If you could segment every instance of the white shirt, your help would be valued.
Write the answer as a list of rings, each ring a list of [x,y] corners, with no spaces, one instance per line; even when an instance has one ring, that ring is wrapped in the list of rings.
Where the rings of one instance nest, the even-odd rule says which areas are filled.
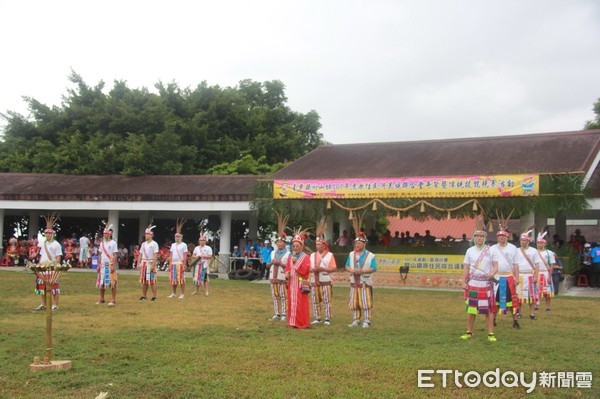
[[[118,247],[115,241],[111,239],[108,242],[104,240],[101,243],[99,249],[100,262],[109,262],[113,259],[114,254],[118,252]]]
[[[491,248],[495,253],[496,255],[494,260],[497,260],[498,264],[498,268],[497,273],[506,275],[506,273],[511,273],[513,269],[513,265],[517,263],[517,252],[518,250],[515,245],[507,242],[503,248],[498,244],[493,245]]]
[[[159,250],[158,244],[154,241],[153,240],[149,242],[145,241],[144,241],[140,249],[140,253],[141,255],[143,260],[152,260],[154,256],[154,254],[158,252]]]
[[[534,273],[534,268],[533,270],[532,265],[540,264],[541,262],[539,258],[538,251],[529,246],[525,252],[526,255],[530,262],[524,257],[522,249],[520,248],[517,249],[517,262],[519,265],[519,273],[530,274]]]
[[[466,252],[463,264],[468,264],[470,267],[470,277],[486,277],[486,275],[490,273],[493,267],[494,256],[498,256],[489,247],[486,254],[480,258],[481,254],[485,248],[485,246],[480,250],[475,246],[471,246]]]
[[[80,248],[88,248],[90,243],[90,239],[85,236],[84,236],[80,238],[79,241]]]
[[[61,246],[55,239],[51,243],[47,241],[39,245],[40,251],[39,250],[40,256],[40,262],[46,262],[54,260],[58,260],[56,258],[63,255]],[[48,253],[50,254],[50,258],[48,257]]]
[[[182,242],[178,244],[176,243],[172,243],[170,250],[171,254],[171,261],[174,262],[183,262],[185,258],[185,254],[188,250],[187,244],[186,244]]]
[[[193,252],[193,256],[198,257],[205,256],[212,256],[213,254],[212,249],[209,245],[206,245],[202,246],[196,246]],[[208,268],[208,259],[202,259],[202,260],[198,262],[202,264],[204,268]]]

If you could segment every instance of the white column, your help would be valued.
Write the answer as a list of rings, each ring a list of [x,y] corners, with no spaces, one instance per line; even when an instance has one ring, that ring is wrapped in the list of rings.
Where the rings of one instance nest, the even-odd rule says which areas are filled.
[[[343,214],[339,222],[339,228],[338,235],[341,236],[343,231],[346,230],[350,238],[352,235],[353,230],[352,230],[350,222],[347,217],[346,218]]]
[[[219,267],[219,273],[227,273],[229,270],[229,259],[231,248],[230,238],[231,236],[231,226],[232,216],[231,211],[221,211],[220,216],[220,237],[219,256],[220,260]]]
[[[325,238],[328,241],[332,244],[334,244],[333,239],[333,219],[332,215],[328,215],[326,218]]]
[[[527,229],[532,228],[532,226],[535,226],[535,216],[533,211],[530,212],[526,214],[520,216],[520,231],[516,233],[519,235],[527,231]],[[531,241],[535,243],[535,228],[534,231],[531,236]]]
[[[4,221],[5,211],[4,209],[0,209],[0,255],[4,249],[3,244],[4,246],[4,235],[3,237],[4,231]]]
[[[251,211],[249,215],[249,238],[255,243],[258,239],[258,221],[256,212]]]
[[[138,234],[137,241],[138,243],[144,240],[144,232],[148,225],[150,216],[148,212],[142,212],[139,217]]]
[[[109,210],[108,218],[108,222],[107,226],[112,224],[113,226],[113,238],[117,243],[118,241],[119,225],[119,210]]]
[[[29,213],[28,228],[28,237],[29,239],[33,238],[37,238],[37,235],[39,231],[39,218],[40,216],[39,212],[35,211],[30,211]]]

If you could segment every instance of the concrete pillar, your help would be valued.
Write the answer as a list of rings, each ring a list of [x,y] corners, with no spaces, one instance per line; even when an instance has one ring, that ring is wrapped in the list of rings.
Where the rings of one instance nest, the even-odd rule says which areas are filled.
[[[37,235],[39,231],[39,220],[40,216],[39,212],[35,211],[31,211],[29,212],[28,221],[28,237],[29,239],[33,238],[37,238]]]
[[[119,210],[109,210],[107,226],[112,224],[113,226],[113,238],[118,244],[119,223]]]
[[[218,268],[218,273],[227,273],[229,270],[229,259],[231,248],[231,226],[232,216],[231,211],[221,211],[220,216],[220,237],[219,256],[220,260]]]
[[[253,243],[257,241],[258,239],[258,220],[256,212],[251,211],[249,217],[249,237],[253,242]]]
[[[339,227],[338,236],[341,236],[343,231],[346,230],[348,234],[348,236],[352,236],[353,232],[353,229],[350,221],[346,216],[342,215],[339,222]]]
[[[527,229],[532,228],[532,226],[535,226],[535,216],[533,211],[528,213],[520,216],[520,231],[516,232],[518,236],[519,235],[527,231]],[[531,237],[532,242],[535,242],[535,237],[533,234]]]
[[[566,220],[567,220],[566,215],[564,211],[559,211],[555,216],[555,230],[553,234],[558,234],[559,237],[566,242],[568,241],[567,233]]]
[[[150,217],[149,212],[142,212],[139,217],[138,234],[137,241],[141,242],[142,241],[144,240],[144,234],[145,230],[148,226]]]
[[[4,209],[0,209],[0,255],[4,249],[4,231],[5,211]]]
[[[333,244],[333,219],[332,215],[328,215],[326,218],[325,238],[331,244]]]

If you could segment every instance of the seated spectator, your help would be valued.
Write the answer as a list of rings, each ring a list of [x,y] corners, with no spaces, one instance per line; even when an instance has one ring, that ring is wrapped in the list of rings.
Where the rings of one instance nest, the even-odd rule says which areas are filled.
[[[430,230],[426,230],[426,233],[424,237],[422,238],[425,245],[429,246],[433,246],[435,245],[436,237],[431,235]]]
[[[369,247],[370,246],[375,246],[378,244],[379,238],[375,229],[371,229],[370,232],[369,236],[367,238]]]

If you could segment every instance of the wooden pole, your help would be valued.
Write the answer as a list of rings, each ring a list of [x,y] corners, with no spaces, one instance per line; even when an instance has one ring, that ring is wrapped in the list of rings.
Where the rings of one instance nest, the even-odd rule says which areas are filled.
[[[46,312],[46,325],[45,338],[46,348],[44,358],[44,363],[50,364],[53,359],[52,334],[52,288],[49,289],[48,286],[49,281],[47,281],[45,285],[45,289],[44,296],[45,294]]]

